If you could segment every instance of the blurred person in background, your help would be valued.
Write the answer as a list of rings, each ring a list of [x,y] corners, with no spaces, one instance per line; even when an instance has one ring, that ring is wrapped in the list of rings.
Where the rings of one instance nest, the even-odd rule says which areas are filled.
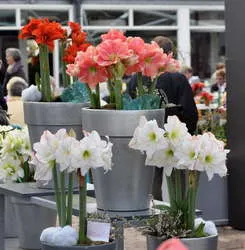
[[[216,72],[220,70],[225,70],[225,64],[220,62],[216,64],[216,69],[214,73],[213,73],[211,77],[210,82],[212,84],[216,83]]]
[[[8,113],[10,118],[10,124],[15,125],[23,126],[25,125],[24,120],[23,103],[21,99],[22,91],[29,86],[28,85],[27,83],[23,78],[19,77],[12,77],[7,84],[7,93],[8,93],[7,97]]]
[[[224,93],[226,90],[226,74],[224,69],[219,69],[221,70],[216,71],[216,79],[215,83],[211,86],[211,92],[217,92]]]

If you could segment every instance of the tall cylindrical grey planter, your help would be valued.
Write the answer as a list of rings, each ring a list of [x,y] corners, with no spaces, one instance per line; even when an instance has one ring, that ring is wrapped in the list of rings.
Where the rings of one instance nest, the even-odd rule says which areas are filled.
[[[41,233],[45,228],[56,225],[56,211],[48,208],[38,206],[30,201],[30,199],[20,199],[22,198],[11,197],[13,202],[16,216],[16,224],[18,235],[20,248],[27,249],[41,249],[40,238]]]
[[[5,229],[5,237],[8,238],[14,238],[18,237],[18,233],[16,227],[16,217],[14,209],[14,207],[11,201],[11,197],[9,196],[5,196]]]
[[[24,102],[24,115],[25,121],[28,127],[29,135],[31,143],[32,144],[39,141],[42,134],[46,129],[53,133],[57,132],[59,129],[64,128],[69,132],[70,129],[73,129],[75,131],[77,140],[82,138],[81,112],[81,108],[88,106],[88,104],[80,103],[73,103],[53,102],[47,103],[43,102]],[[54,187],[51,180],[48,185],[43,185],[41,181],[37,183],[38,187],[46,188],[50,188]]]
[[[218,238],[218,236],[217,235],[213,235],[211,236],[204,237],[198,238],[181,238],[181,240],[188,248],[188,250],[217,250]],[[163,242],[162,240],[155,236],[148,235],[147,238],[147,250],[156,250],[159,245]]]
[[[101,167],[92,171],[94,180],[96,200],[98,209],[110,211],[141,211],[149,209],[152,186],[154,167],[150,166],[145,166],[145,155],[136,150],[130,149],[128,145],[139,122],[141,116],[145,116],[149,120],[156,119],[159,126],[163,127],[165,111],[164,109],[150,110],[99,110],[84,108],[82,111],[82,125],[84,130],[89,131],[96,130],[102,136],[109,136],[110,140],[113,144],[112,152],[113,152],[112,162],[113,162],[112,170],[105,173]]]

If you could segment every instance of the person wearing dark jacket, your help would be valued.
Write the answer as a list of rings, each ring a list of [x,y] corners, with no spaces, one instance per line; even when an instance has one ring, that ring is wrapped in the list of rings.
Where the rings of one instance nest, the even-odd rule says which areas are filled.
[[[166,109],[166,120],[168,115],[176,115],[182,122],[186,123],[189,133],[194,134],[196,127],[198,119],[198,114],[192,91],[191,87],[188,81],[184,75],[178,72],[172,73],[166,72],[159,76],[156,87],[158,89],[164,91],[168,99],[168,102],[175,104],[179,106],[179,108],[174,108]],[[158,200],[162,200],[162,194],[161,189],[163,168],[156,168],[155,173],[153,185],[153,197]],[[167,55],[173,51],[173,43],[168,37],[159,36],[153,39],[164,51]],[[128,93],[133,97],[135,97],[136,85],[136,76],[134,75],[130,80],[128,84]],[[144,82],[147,86],[147,79],[145,76]]]
[[[7,49],[6,50],[6,59],[8,66],[6,70],[4,78],[2,84],[1,82],[0,95],[0,104],[4,110],[7,110],[7,105],[4,97],[7,96],[7,90],[6,86],[9,81],[12,77],[20,77],[27,81],[26,75],[25,74],[23,65],[21,61],[21,51],[20,53],[19,49],[13,48],[9,48]]]

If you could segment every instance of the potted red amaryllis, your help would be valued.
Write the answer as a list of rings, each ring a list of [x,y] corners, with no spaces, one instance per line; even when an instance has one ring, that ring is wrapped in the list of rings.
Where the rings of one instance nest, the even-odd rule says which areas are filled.
[[[40,78],[37,76],[37,86],[32,86],[28,89],[29,93],[27,99],[24,99],[24,111],[25,121],[28,126],[30,136],[32,144],[38,141],[43,131],[48,129],[55,133],[60,128],[67,127],[67,129],[73,128],[78,136],[81,137],[81,118],[77,115],[82,107],[87,106],[84,103],[62,102],[54,95],[54,85],[51,80],[49,62],[49,53],[52,53],[54,49],[54,41],[59,40],[61,55],[61,59],[63,84],[66,89],[70,84],[70,77],[66,75],[66,64],[73,62],[74,54],[81,50],[86,50],[89,44],[86,39],[86,34],[78,23],[68,22],[68,29],[62,28],[61,24],[57,22],[52,22],[45,18],[40,19],[31,19],[29,23],[21,29],[19,36],[20,39],[33,39],[38,45],[39,49],[40,71]],[[36,92],[39,93],[39,99],[32,99]]]
[[[109,135],[114,145],[113,160],[114,165],[112,171],[105,174],[99,169],[94,170],[93,173],[97,205],[99,209],[116,211],[120,212],[131,211],[143,211],[149,209],[153,173],[153,169],[144,167],[144,157],[140,152],[135,152],[127,147],[128,142],[133,135],[133,132],[138,123],[140,116],[144,115],[150,119],[156,119],[162,127],[164,122],[165,109],[160,106],[160,97],[157,95],[156,84],[158,76],[163,73],[170,70],[176,69],[177,63],[170,55],[165,54],[156,42],[149,43],[145,43],[143,39],[139,37],[126,37],[120,30],[111,30],[101,36],[102,40],[97,46],[91,46],[84,52],[78,52],[74,64],[68,65],[67,71],[71,76],[76,77],[82,82],[84,82],[90,94],[91,109],[86,108],[82,109],[82,125],[85,130],[97,130],[102,136]],[[133,99],[126,94],[123,94],[123,79],[125,75],[129,76],[135,73],[138,75],[137,94],[137,98]],[[103,107],[100,104],[100,84],[106,81],[109,92],[108,104]],[[143,76],[149,77],[149,85],[143,85]]]

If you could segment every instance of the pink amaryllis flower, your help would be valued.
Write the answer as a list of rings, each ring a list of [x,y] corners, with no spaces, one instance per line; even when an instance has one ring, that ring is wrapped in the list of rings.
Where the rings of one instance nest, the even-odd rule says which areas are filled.
[[[113,29],[111,29],[108,33],[101,35],[101,37],[102,41],[107,40],[113,40],[120,39],[122,41],[126,41],[127,38],[122,31],[117,30]]]
[[[167,61],[169,60],[165,53],[163,53],[163,50],[154,42],[150,43],[152,44],[148,44],[146,43],[143,51],[139,56],[139,66],[140,64],[142,74],[149,77],[154,78],[158,75],[159,75],[159,69],[166,63],[166,59]]]
[[[141,69],[139,62],[139,55],[141,55],[143,53],[145,45],[145,43],[143,39],[139,37],[128,37],[127,40],[128,46],[131,51],[132,55],[126,61],[125,59],[126,70],[125,74],[127,75],[131,75],[132,74],[140,71]]]
[[[102,67],[96,63],[95,59],[96,55],[96,48],[92,46],[91,46],[85,51],[87,52],[79,52],[75,60],[74,66],[72,66],[68,65],[68,69],[67,73],[73,76],[74,76],[73,73],[77,76],[80,81],[88,84],[91,89],[95,88],[98,83],[103,82],[107,80],[108,75],[107,71],[105,67]],[[79,69],[79,72],[77,72],[77,69]]]
[[[101,44],[97,46],[96,50],[97,54],[95,61],[101,66],[107,66],[119,63],[121,60],[129,58],[131,55],[130,51],[128,47],[128,44],[119,39],[114,39],[116,40],[104,40]]]
[[[188,249],[179,239],[173,238],[175,239],[170,239],[166,241],[165,241],[156,249],[159,250],[188,250]]]

